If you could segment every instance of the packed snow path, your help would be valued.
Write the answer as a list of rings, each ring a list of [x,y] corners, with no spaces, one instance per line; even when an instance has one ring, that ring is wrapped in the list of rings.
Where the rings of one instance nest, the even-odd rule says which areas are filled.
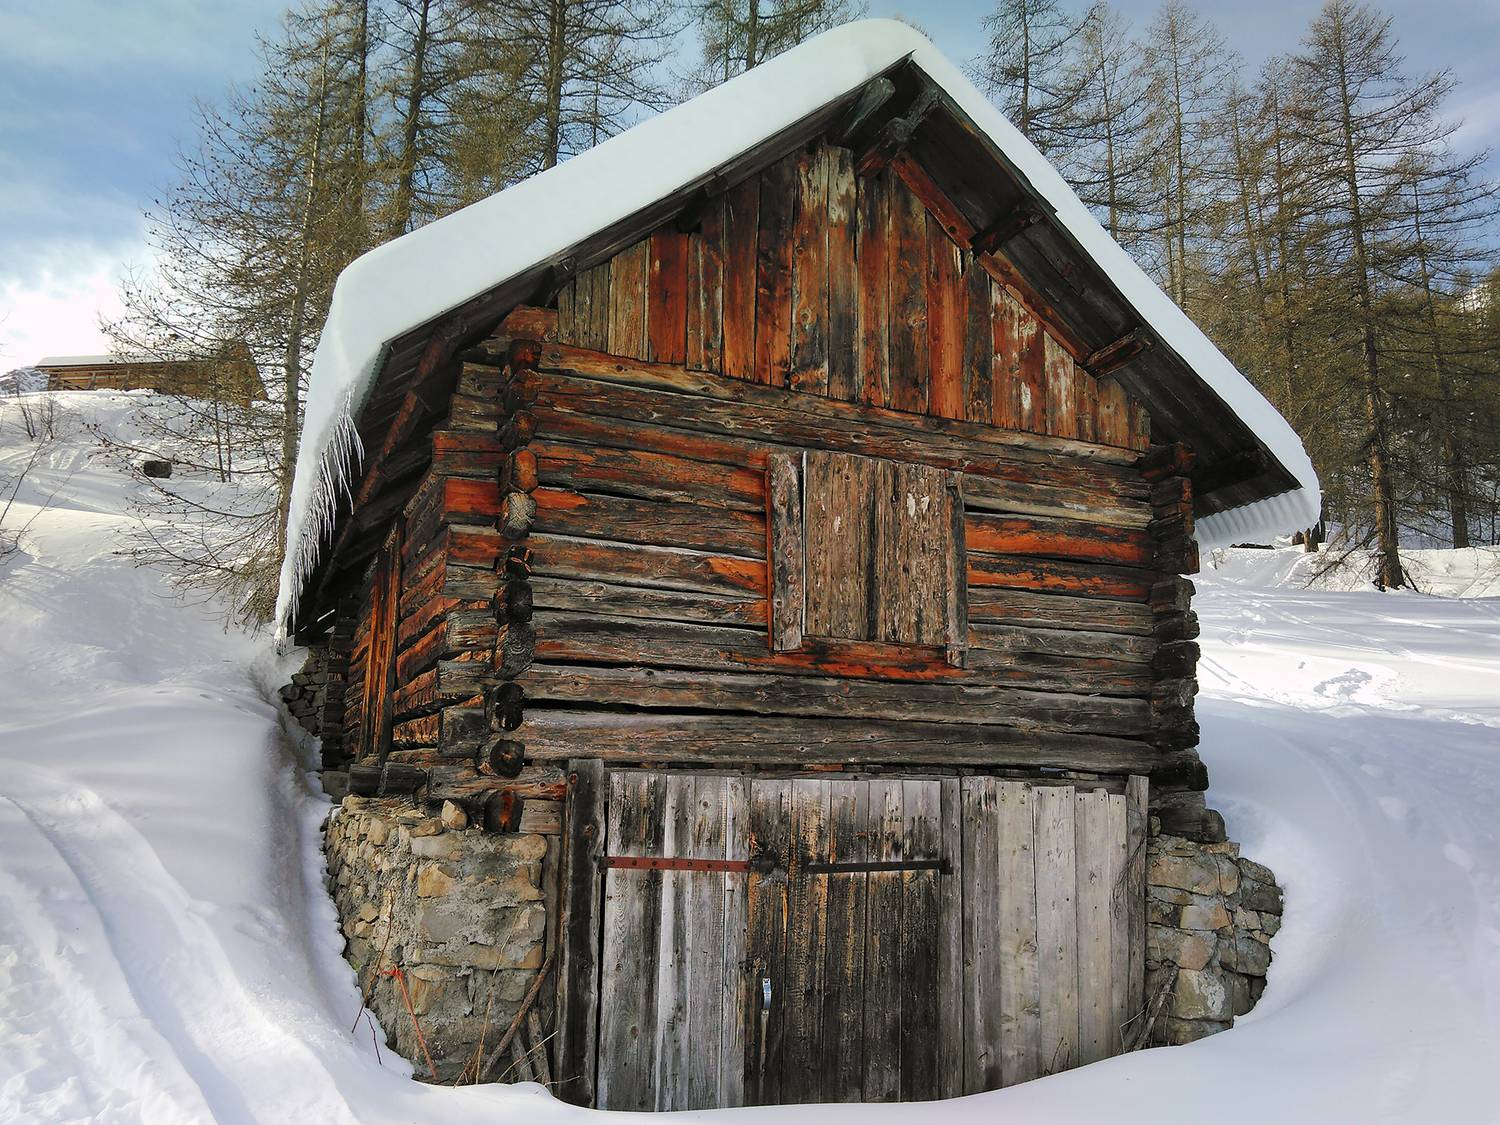
[[[161,577],[118,555],[132,480],[97,456],[81,419],[124,431],[135,395],[60,395],[75,418],[23,487],[20,523],[36,514],[17,553],[0,565],[0,1122],[429,1122],[435,1120],[573,1121],[584,1117],[534,1087],[428,1088],[408,1080],[409,1067],[373,1045],[369,1023],[350,1033],[359,1000],[322,882],[317,827],[326,812],[267,698],[291,667],[259,640],[225,629],[212,611],[170,600]],[[1261,554],[1201,577],[1203,752],[1213,775],[1212,799],[1250,855],[1272,866],[1287,884],[1287,914],[1263,1003],[1231,1032],[1186,1048],[1145,1052],[945,1107],[829,1107],[749,1111],[755,1121],[944,1122],[1500,1122],[1491,1084],[1500,1038],[1500,601],[1305,591],[1268,585],[1295,570],[1295,559]],[[29,455],[28,443],[0,408],[0,479]]]

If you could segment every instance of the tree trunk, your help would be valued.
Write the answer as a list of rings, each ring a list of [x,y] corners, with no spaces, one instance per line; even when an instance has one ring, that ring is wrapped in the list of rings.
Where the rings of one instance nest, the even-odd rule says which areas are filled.
[[[545,79],[545,123],[543,168],[551,168],[557,164],[560,156],[562,103],[567,35],[567,0],[550,0]]]
[[[1407,584],[1400,556],[1393,484],[1389,466],[1387,421],[1382,400],[1380,360],[1375,332],[1370,263],[1357,166],[1350,90],[1342,31],[1340,30],[1338,48],[1340,101],[1345,187],[1349,194],[1350,230],[1354,254],[1355,278],[1359,305],[1365,418],[1368,427],[1366,445],[1368,467],[1371,475],[1372,504],[1379,552],[1376,585],[1383,590]]]
[[[418,24],[414,35],[410,81],[407,93],[406,113],[403,121],[401,162],[396,194],[395,206],[389,232],[391,237],[398,237],[405,232],[410,223],[414,207],[414,186],[417,157],[416,150],[420,128],[420,119],[426,84],[426,54],[428,49],[430,0],[422,0],[418,12]]]

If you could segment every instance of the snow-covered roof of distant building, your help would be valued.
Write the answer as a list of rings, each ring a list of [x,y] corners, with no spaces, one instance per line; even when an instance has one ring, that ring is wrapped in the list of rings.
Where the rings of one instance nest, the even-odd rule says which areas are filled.
[[[50,356],[37,361],[34,366],[39,368],[97,366],[115,363],[143,361],[141,357],[132,358],[105,354],[107,355]]]
[[[1286,421],[1106,232],[1052,166],[930,41],[904,23],[869,19],[827,32],[554,168],[364,254],[341,273],[314,361],[296,470],[276,618],[283,628],[330,538],[360,448],[353,424],[384,366],[389,343],[547,262],[564,260],[589,238],[709,179],[719,170],[905,62],[914,65],[982,137],[995,159],[1045,208],[1047,223],[1105,275],[1115,297],[1158,342],[1155,353],[1177,358],[1197,378],[1189,396],[1174,400],[1179,419],[1196,413],[1234,419],[1273,463],[1284,490],[1200,516],[1195,527],[1202,546],[1266,538],[1316,523],[1320,507],[1319,481],[1298,437]]]

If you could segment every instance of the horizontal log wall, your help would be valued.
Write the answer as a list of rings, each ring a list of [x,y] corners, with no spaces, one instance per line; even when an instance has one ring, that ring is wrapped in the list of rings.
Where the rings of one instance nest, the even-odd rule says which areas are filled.
[[[1142,450],[1149,440],[1146,414],[1112,378],[1095,379],[1076,362],[1060,334],[1043,324],[1014,283],[1015,273],[1000,253],[977,252],[953,241],[950,219],[923,206],[927,181],[915,163],[900,159],[869,175],[858,175],[850,150],[819,143],[787,156],[706,202],[687,224],[677,221],[570,280],[558,295],[561,340],[622,357],[672,364],[847,402]]]

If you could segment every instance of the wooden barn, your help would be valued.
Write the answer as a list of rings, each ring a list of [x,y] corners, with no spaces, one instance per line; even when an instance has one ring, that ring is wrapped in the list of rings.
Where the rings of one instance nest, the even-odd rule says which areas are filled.
[[[283,591],[284,626],[315,658],[284,694],[321,735],[324,764],[351,792],[329,829],[330,873],[353,960],[396,1044],[436,1077],[538,1077],[567,1099],[613,1109],[938,1098],[1004,1086],[1139,1046],[1162,1001],[1147,976],[1149,834],[1228,850],[1197,751],[1193,573],[1202,543],[1289,531],[1316,520],[1317,482],[1288,427],[1101,231],[1051,169],[924,39],[901,25],[873,21],[835,31],[541,176],[371,254],[345,274],[317,361]]]
[[[95,355],[46,357],[37,363],[36,368],[47,376],[47,390],[150,390],[157,393],[200,398],[214,397],[222,400],[245,404],[265,398],[265,391],[257,368],[246,345],[240,343],[227,347],[221,355],[181,359],[163,359],[147,356]]]

